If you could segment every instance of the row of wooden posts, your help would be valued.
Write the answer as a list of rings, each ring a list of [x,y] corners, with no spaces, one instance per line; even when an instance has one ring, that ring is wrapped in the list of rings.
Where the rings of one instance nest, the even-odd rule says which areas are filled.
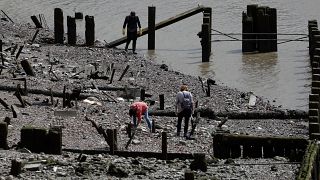
[[[54,35],[55,43],[58,43],[63,44],[64,42],[64,32],[65,34],[64,27],[64,17],[62,9],[58,8],[54,8]],[[82,19],[83,17],[82,13],[77,12],[76,14],[75,12],[75,17],[67,16],[67,26],[68,44],[72,45],[76,45],[77,40],[76,19]],[[94,45],[95,37],[95,27],[94,16],[85,15],[85,41],[86,45],[90,46]]]
[[[247,13],[243,12],[242,17],[242,52],[273,52],[277,51],[277,12],[275,8],[270,8],[266,6],[262,6],[258,7],[258,5],[254,4],[250,5],[247,5]]]
[[[310,62],[312,69],[312,74],[311,93],[309,96],[309,135],[310,139],[320,139],[320,118],[319,114],[320,110],[320,103],[319,105],[320,99],[320,32],[318,29],[318,25],[316,20],[310,20],[308,22],[309,42],[309,46]]]

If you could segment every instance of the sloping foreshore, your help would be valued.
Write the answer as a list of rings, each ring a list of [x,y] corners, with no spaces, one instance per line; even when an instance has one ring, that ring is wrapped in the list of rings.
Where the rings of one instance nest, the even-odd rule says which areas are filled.
[[[175,96],[181,84],[187,84],[195,99],[201,108],[208,108],[214,111],[273,111],[278,109],[259,96],[254,107],[248,105],[250,94],[218,85],[211,85],[211,97],[206,97],[198,78],[162,68],[162,66],[140,56],[125,52],[119,49],[105,49],[102,44],[98,47],[72,46],[51,44],[54,34],[50,31],[41,30],[33,45],[28,44],[35,31],[29,24],[13,24],[2,20],[0,32],[4,50],[16,44],[25,46],[16,62],[8,50],[2,54],[5,60],[0,78],[0,84],[14,87],[19,83],[23,86],[21,81],[13,80],[13,76],[27,78],[27,87],[44,90],[62,91],[65,85],[69,91],[75,88],[80,88],[97,99],[102,105],[91,105],[79,99],[77,106],[64,110],[77,110],[77,117],[60,118],[54,115],[54,111],[63,110],[61,102],[54,106],[47,103],[51,97],[39,94],[29,94],[23,97],[33,105],[21,108],[17,118],[12,118],[9,128],[8,141],[10,147],[16,146],[20,139],[20,131],[23,126],[48,127],[55,125],[63,125],[63,148],[74,149],[105,149],[107,145],[104,140],[84,117],[87,116],[94,120],[105,128],[114,128],[118,130],[118,147],[123,150],[128,138],[125,131],[126,123],[130,122],[128,108],[131,102],[127,101],[109,102],[111,96],[116,99],[120,92],[114,91],[99,92],[93,87],[92,83],[99,87],[133,87],[146,89],[147,94],[153,95],[148,99],[156,101],[154,105],[150,106],[150,110],[157,110],[159,106],[158,98],[160,93],[165,95],[165,109],[170,110],[174,109]],[[9,177],[11,159],[20,158],[26,161],[45,160],[51,163],[44,163],[41,168],[34,171],[25,170],[18,178],[33,179],[54,179],[58,178],[95,179],[117,178],[109,171],[111,164],[124,170],[129,179],[182,179],[184,175],[184,170],[189,168],[190,160],[175,160],[168,162],[155,159],[133,158],[125,158],[101,154],[88,156],[86,162],[78,162],[77,158],[79,154],[63,152],[61,156],[17,152],[14,148],[7,150],[0,151],[0,178]],[[217,130],[217,126],[220,121],[214,119],[202,118],[196,130],[196,140],[187,140],[175,136],[176,117],[169,117],[151,116],[162,129],[157,129],[156,133],[150,134],[147,130],[144,122],[138,130],[135,143],[129,146],[129,151],[161,151],[161,132],[164,130],[168,132],[168,152],[207,153],[210,159],[212,138],[211,133]],[[267,177],[264,179],[292,179],[295,175],[298,165],[276,165],[277,171],[269,165],[247,167],[237,166],[224,167],[218,164],[224,164],[224,160],[212,161],[207,172],[196,172],[197,177],[252,179]],[[268,135],[301,137],[306,138],[308,134],[306,122],[299,120],[258,120],[228,121],[222,128],[236,134]],[[93,67],[107,71],[112,63],[115,70],[113,82],[109,84],[110,80],[87,78],[84,73],[76,74]],[[36,76],[25,76],[21,67],[17,70],[17,65],[22,60],[28,60],[33,66]],[[20,104],[12,92],[0,91],[0,97],[10,104]],[[0,106],[1,113],[0,118],[12,117],[12,112]],[[119,80],[122,73],[127,65],[131,66],[120,82]],[[252,163],[252,160],[237,159],[235,163]],[[276,160],[270,159],[266,160],[260,159],[255,162],[270,163]],[[288,162],[285,158],[279,162]],[[80,39],[79,44],[83,44]]]

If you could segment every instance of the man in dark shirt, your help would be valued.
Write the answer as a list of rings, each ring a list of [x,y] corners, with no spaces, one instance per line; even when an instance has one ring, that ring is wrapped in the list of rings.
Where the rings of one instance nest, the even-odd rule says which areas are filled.
[[[139,35],[141,35],[141,26],[138,15],[137,17],[134,11],[132,11],[129,16],[126,16],[123,26],[123,30],[122,32],[124,36],[125,34],[125,29],[127,26],[127,40],[125,48],[126,52],[127,50],[131,40],[132,40],[132,50],[135,55],[137,53],[135,52],[136,48],[137,32],[137,27],[139,27]]]

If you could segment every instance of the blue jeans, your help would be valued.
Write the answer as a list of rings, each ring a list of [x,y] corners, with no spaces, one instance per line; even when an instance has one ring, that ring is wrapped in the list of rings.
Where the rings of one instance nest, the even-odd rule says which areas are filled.
[[[147,124],[149,129],[153,128],[152,127],[152,122],[148,115],[148,109],[144,114],[144,118]],[[137,120],[136,116],[133,116],[132,120],[133,120],[134,127],[137,127]]]

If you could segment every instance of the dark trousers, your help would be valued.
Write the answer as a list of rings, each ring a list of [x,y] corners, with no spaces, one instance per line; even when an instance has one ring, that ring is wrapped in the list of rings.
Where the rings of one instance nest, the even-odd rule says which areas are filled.
[[[128,47],[132,39],[132,51],[135,52],[136,48],[137,32],[138,31],[133,31],[135,32],[127,32],[127,39],[125,49],[127,52],[128,48]]]
[[[178,114],[177,132],[179,134],[181,131],[181,126],[183,117],[184,119],[184,135],[186,135],[188,131],[189,120],[191,116],[192,112],[191,109],[184,109],[183,111]]]

